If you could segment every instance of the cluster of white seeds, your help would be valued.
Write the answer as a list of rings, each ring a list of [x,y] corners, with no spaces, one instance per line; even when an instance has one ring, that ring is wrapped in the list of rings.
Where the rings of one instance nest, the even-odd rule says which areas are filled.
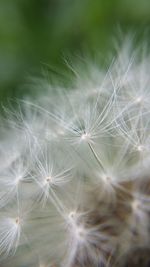
[[[136,249],[149,249],[150,239],[149,227],[150,219],[150,106],[150,61],[148,56],[140,57],[130,54],[125,46],[106,73],[94,64],[85,64],[85,68],[75,72],[77,77],[72,90],[65,90],[61,88],[53,88],[49,85],[42,83],[48,89],[44,96],[41,86],[41,96],[35,101],[20,101],[16,110],[5,108],[5,117],[1,118],[0,151],[0,266],[5,267],[108,267],[123,266],[124,259],[128,257],[129,252]]]

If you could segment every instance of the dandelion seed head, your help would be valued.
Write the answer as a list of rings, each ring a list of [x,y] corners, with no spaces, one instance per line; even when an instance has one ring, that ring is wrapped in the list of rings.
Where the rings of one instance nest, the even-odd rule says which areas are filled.
[[[131,45],[125,41],[123,48],[106,72],[101,69],[98,64],[93,64],[88,60],[84,68],[82,64],[77,67],[69,66],[76,77],[71,90],[53,86],[38,80],[38,86],[46,87],[45,96],[39,95],[36,100],[25,99],[17,103],[16,110],[4,108],[6,118],[2,119],[2,129],[0,144],[0,259],[4,259],[3,265],[9,267],[27,265],[25,258],[28,254],[29,266],[50,266],[54,263],[58,266],[64,267],[83,266],[102,266],[106,267],[113,266],[117,263],[118,267],[122,266],[122,262],[130,250],[134,251],[135,247],[149,248],[150,196],[150,124],[149,59],[145,57],[139,57],[137,53],[130,53]],[[24,212],[24,205],[28,206]]]

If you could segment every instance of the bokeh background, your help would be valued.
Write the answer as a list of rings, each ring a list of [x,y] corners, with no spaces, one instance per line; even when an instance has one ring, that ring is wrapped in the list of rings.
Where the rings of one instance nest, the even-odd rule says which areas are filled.
[[[103,59],[107,57],[113,45],[113,42],[119,28],[125,33],[131,31],[142,34],[144,29],[149,39],[150,11],[150,0],[0,0],[0,100],[4,101],[8,97],[13,97],[24,94],[35,93],[36,88],[32,89],[30,85],[27,81],[30,77],[37,77],[43,75],[51,76],[51,74],[56,72],[63,73],[67,71],[64,59],[70,56],[80,55],[84,50],[90,51],[97,51],[101,54]]]

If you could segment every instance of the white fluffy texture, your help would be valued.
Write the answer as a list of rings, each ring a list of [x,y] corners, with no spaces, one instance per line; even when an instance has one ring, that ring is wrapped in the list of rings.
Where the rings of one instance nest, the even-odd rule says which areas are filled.
[[[129,243],[118,253],[126,253],[130,247],[143,246],[149,247],[149,220],[150,204],[149,191],[144,190],[140,191],[141,182],[150,184],[150,113],[150,77],[149,73],[150,63],[148,58],[138,59],[135,55],[131,56],[126,45],[105,75],[98,66],[90,64],[84,70],[75,71],[77,78],[74,90],[66,91],[60,88],[53,90],[49,87],[46,97],[41,96],[36,102],[22,101],[18,106],[18,111],[9,110],[5,109],[7,117],[1,125],[0,160],[0,259],[2,259],[2,266],[21,267],[25,264],[29,266],[57,266],[70,267],[97,266],[109,265],[109,260],[117,250],[118,244],[121,248],[124,241]],[[128,189],[124,187],[124,183],[133,183],[132,200],[120,199],[125,205],[132,210],[124,229],[117,218],[109,211],[109,204],[115,206],[117,201],[117,190],[122,190],[122,194],[128,193]],[[133,232],[136,228],[138,238],[133,236]],[[91,197],[95,191],[97,196]],[[24,204],[27,208],[25,212],[23,208]],[[128,241],[123,239],[128,236]]]

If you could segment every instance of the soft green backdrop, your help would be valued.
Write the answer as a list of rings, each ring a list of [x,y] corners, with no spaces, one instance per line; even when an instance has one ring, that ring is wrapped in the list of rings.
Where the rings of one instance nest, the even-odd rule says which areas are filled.
[[[143,32],[143,29],[149,32],[150,18],[150,0],[0,0],[0,99],[4,100],[7,96],[11,97],[24,92],[28,93],[31,89],[27,82],[29,77],[34,77],[45,74],[50,76],[52,72],[58,69],[63,72],[65,68],[64,58],[79,55],[84,50],[99,51],[106,58],[110,50],[118,28],[126,32],[130,30],[134,32]],[[150,35],[148,32],[148,39]],[[34,88],[34,94],[36,89]]]

